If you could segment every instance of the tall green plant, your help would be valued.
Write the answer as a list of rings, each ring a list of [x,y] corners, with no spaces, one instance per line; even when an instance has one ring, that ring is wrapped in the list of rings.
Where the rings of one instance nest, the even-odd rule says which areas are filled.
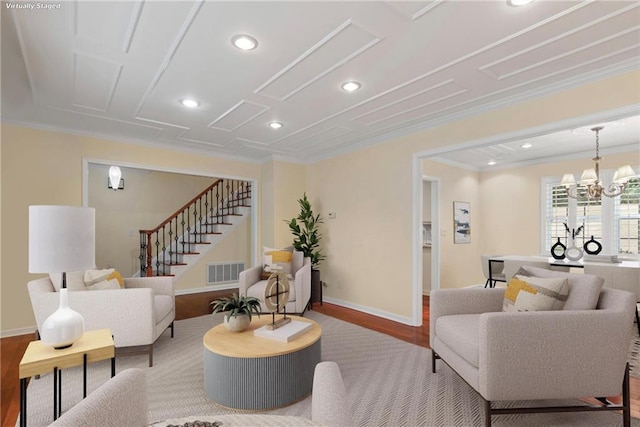
[[[298,200],[300,207],[300,212],[297,217],[285,222],[287,222],[290,230],[294,236],[293,246],[298,251],[303,252],[304,256],[311,259],[312,268],[315,269],[325,257],[318,248],[321,235],[318,230],[318,225],[324,223],[319,214],[315,216],[307,197],[305,192],[303,198]]]

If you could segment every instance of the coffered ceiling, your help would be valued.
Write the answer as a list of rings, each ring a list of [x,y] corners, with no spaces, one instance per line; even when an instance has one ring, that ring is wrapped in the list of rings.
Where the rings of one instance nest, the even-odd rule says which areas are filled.
[[[274,156],[306,163],[450,121],[640,67],[640,4],[636,1],[536,1],[526,6],[512,7],[504,1],[470,1],[437,0],[420,2],[224,1],[71,1],[19,3],[35,8],[16,8],[17,2],[2,2],[2,120],[14,123],[258,161]],[[259,42],[256,49],[242,52],[230,43],[233,35],[248,34]],[[345,81],[358,81],[362,88],[350,94],[340,88]],[[198,101],[198,108],[187,108],[180,103],[188,97]],[[276,131],[267,125],[275,120],[284,126]],[[584,149],[593,150],[593,137]],[[505,157],[509,147],[499,147]],[[36,8],[44,3],[52,9]]]

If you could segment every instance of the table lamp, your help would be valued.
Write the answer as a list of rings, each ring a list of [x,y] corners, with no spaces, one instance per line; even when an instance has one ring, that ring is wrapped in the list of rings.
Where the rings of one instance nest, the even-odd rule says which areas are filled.
[[[68,348],[84,334],[84,320],[79,313],[69,308],[66,284],[66,272],[95,268],[95,209],[86,207],[38,205],[29,207],[29,273],[62,273],[62,285],[59,291],[60,297],[59,307],[43,324],[39,332],[42,342],[57,349]]]

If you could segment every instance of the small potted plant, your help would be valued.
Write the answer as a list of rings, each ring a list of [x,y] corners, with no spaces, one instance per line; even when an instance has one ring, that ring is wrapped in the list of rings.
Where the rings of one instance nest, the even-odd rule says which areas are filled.
[[[212,313],[224,312],[228,312],[224,317],[224,325],[229,331],[236,332],[241,332],[249,327],[252,317],[252,312],[260,316],[260,300],[254,297],[240,296],[235,292],[231,297],[221,297],[210,303],[213,307]]]

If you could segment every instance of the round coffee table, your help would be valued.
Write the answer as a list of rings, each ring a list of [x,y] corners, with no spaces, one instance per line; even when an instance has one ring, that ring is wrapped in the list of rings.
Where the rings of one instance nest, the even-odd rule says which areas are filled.
[[[271,322],[271,315],[264,315],[259,318],[254,317],[249,328],[241,333],[227,331],[223,324],[216,326],[208,331],[203,337],[204,353],[204,383],[206,392],[209,398],[224,406],[237,409],[254,410],[273,409],[291,404],[309,395],[312,390],[315,365],[321,361],[321,328],[315,321],[296,316],[288,316],[293,320],[312,324],[311,329],[288,343],[254,336],[255,330]]]

